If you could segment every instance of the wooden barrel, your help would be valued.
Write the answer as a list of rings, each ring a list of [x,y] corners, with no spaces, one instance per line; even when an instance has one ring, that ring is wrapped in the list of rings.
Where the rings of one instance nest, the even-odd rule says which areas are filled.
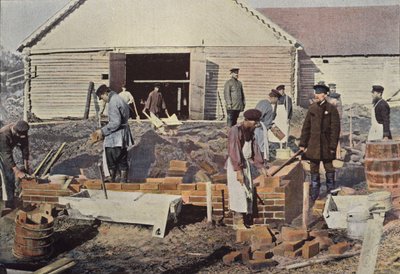
[[[392,141],[368,141],[366,145],[365,162],[365,172],[369,190],[375,191],[384,189],[392,192],[392,197],[398,197],[400,194],[400,141],[390,140]]]
[[[13,251],[14,256],[25,259],[42,259],[50,256],[53,250],[53,227],[54,221],[51,215],[40,213],[36,213],[29,216],[26,212],[20,210],[17,214],[15,221],[16,224]]]

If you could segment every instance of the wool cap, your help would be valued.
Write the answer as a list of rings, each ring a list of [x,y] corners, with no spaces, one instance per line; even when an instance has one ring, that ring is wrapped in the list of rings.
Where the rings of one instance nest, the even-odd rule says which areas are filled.
[[[96,91],[96,95],[100,98],[101,95],[110,90],[109,89],[105,84],[101,84],[103,85],[100,85]]]
[[[262,113],[257,109],[249,109],[245,111],[243,115],[246,120],[255,121],[259,121],[261,117]]]
[[[15,131],[16,131],[20,134],[26,134],[28,132],[29,128],[30,128],[28,123],[25,121],[21,120],[17,122],[14,126]]]
[[[278,91],[279,90],[274,89],[273,88],[269,94],[270,97],[274,97],[278,98],[282,96]]]

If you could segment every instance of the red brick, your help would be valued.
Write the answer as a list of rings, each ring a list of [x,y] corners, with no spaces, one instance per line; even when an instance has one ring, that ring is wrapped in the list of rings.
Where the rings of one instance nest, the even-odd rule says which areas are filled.
[[[32,195],[49,196],[57,196],[57,190],[50,190],[32,189],[25,189],[23,190],[22,191],[23,195]]]
[[[226,183],[227,181],[227,174],[225,173],[221,174],[218,174],[211,176],[212,181],[215,183]]]
[[[163,183],[159,185],[159,189],[162,190],[177,190],[177,183]]]
[[[75,193],[76,193],[80,192],[81,188],[81,185],[79,184],[70,184],[68,187],[68,189]]]
[[[162,183],[164,182],[164,178],[146,178],[146,183]]]
[[[329,247],[329,253],[335,255],[340,255],[347,251],[349,248],[349,244],[346,242],[342,242],[338,243]]]
[[[49,197],[45,196],[44,199],[45,202],[58,203],[58,197]]]
[[[215,189],[218,190],[222,190],[227,191],[227,185],[225,184],[212,184],[215,185]]]
[[[177,187],[178,190],[182,190],[186,191],[191,190],[195,190],[196,188],[196,184],[178,184]]]
[[[273,200],[275,206],[276,205],[285,205],[285,200],[280,199],[278,200]]]
[[[22,198],[23,201],[31,201],[31,196],[29,195],[23,195]]]
[[[299,249],[294,251],[284,251],[284,256],[293,258],[295,257],[302,256],[302,248]]]
[[[156,194],[158,193],[159,195],[161,192],[157,189],[141,189],[137,192],[147,193],[151,193]]]
[[[212,208],[218,209],[222,209],[221,210],[225,208],[227,206],[223,207],[225,206],[221,203],[213,203],[212,206]]]
[[[84,181],[84,186],[88,189],[98,190],[102,189],[102,185],[101,182],[91,181],[86,181],[85,183]]]
[[[58,190],[60,191],[56,191],[56,195],[54,196],[71,196],[72,193],[68,190]]]
[[[274,216],[272,217],[276,218],[280,218],[284,219],[285,217],[285,213],[283,212],[274,212]]]
[[[256,226],[249,229],[240,229],[236,231],[236,233],[237,239],[236,237],[237,242],[243,242],[245,241],[250,242],[252,234],[253,235],[255,235],[260,238],[267,238],[272,244],[272,236],[267,226]]]
[[[224,211],[223,210],[215,209],[213,208],[212,214],[216,216],[224,216]]]
[[[262,187],[264,188],[258,187],[257,189],[257,193],[260,194],[267,194],[272,193],[274,192],[274,188],[270,187]]]
[[[264,218],[273,218],[274,217],[274,213],[270,212],[264,212],[262,213],[258,213]]]
[[[267,199],[283,199],[285,198],[285,194],[283,193],[272,193],[268,194],[264,194],[264,197]]]
[[[233,224],[233,219],[231,218],[224,218],[223,221],[224,224],[232,226]]]
[[[187,161],[177,160],[170,160],[169,165],[170,169],[171,167],[178,168],[186,168],[188,167],[188,163]]]
[[[315,209],[323,210],[325,205],[326,200],[324,199],[322,200],[316,200],[313,207]]]
[[[206,191],[206,183],[202,182],[198,182],[200,183],[196,183],[196,190]]]
[[[231,265],[233,262],[238,261],[240,260],[241,256],[241,252],[239,251],[233,251],[227,254],[228,255],[223,256],[223,263],[227,265]]]
[[[283,241],[284,250],[287,251],[293,251],[297,250],[302,247],[305,241],[303,240],[299,240],[301,241],[284,242]]]
[[[62,188],[62,184],[49,183],[41,184],[36,183],[32,181],[24,181],[24,179],[21,183],[21,188],[24,189],[35,189],[40,190],[38,189],[55,190],[59,190]]]
[[[140,190],[158,190],[159,188],[159,184],[157,183],[143,183],[138,185],[140,185]]]
[[[192,202],[194,203],[191,202],[189,203],[195,206],[196,206],[206,207],[207,205],[207,203],[205,202]]]
[[[278,245],[272,249],[273,254],[277,256],[284,256],[284,252],[285,252],[283,245],[281,244],[282,245]]]
[[[304,259],[308,259],[313,257],[316,256],[319,252],[319,242],[314,240],[312,241],[306,241],[302,248],[302,255]]]
[[[285,193],[285,187],[276,187],[276,189],[275,187],[273,192],[278,193]]]
[[[252,235],[251,238],[251,249],[252,251],[261,250],[268,250],[274,247],[275,246],[272,242],[272,237],[260,237],[257,235]]]
[[[206,197],[198,197],[190,196],[189,198],[189,202],[192,203],[206,203]]]
[[[106,183],[105,185],[107,190],[120,190],[122,189],[121,184],[122,183]]]
[[[275,212],[276,211],[284,211],[285,209],[285,207],[283,206],[267,206],[265,209],[265,211],[271,211]]]
[[[172,183],[181,184],[183,182],[183,178],[181,177],[165,177],[163,183]]]
[[[282,240],[285,242],[290,242],[295,241],[306,240],[308,237],[308,233],[306,230],[300,229],[296,229],[288,227],[282,227],[281,233],[282,235]]]
[[[315,241],[318,241],[319,243],[320,250],[326,250],[335,243],[333,243],[333,242],[330,238],[326,237],[317,237],[316,236]]]
[[[222,203],[223,201],[222,197],[217,197],[213,196],[212,198],[212,202],[215,203]]]
[[[139,190],[140,188],[140,184],[134,183],[123,183],[122,185],[121,183],[122,190]]]
[[[34,202],[44,202],[45,200],[45,196],[30,196],[30,200]]]
[[[177,190],[163,190],[159,192],[163,194],[176,195],[181,195],[181,191]]]
[[[329,237],[329,232],[326,230],[312,230],[312,232],[311,230],[309,234],[311,238],[312,237],[316,237],[314,238],[321,237]]]
[[[262,259],[258,260],[250,260],[248,263],[249,268],[253,271],[259,271],[265,268],[273,267],[279,264],[278,263],[278,262],[272,259]]]
[[[267,250],[258,250],[254,251],[252,256],[253,260],[257,260],[268,259],[272,258],[274,254],[271,251]]]
[[[265,177],[263,182],[261,182],[260,187],[269,187],[273,188],[281,186],[280,185],[280,177]]]
[[[262,225],[266,224],[265,222],[265,218],[254,218],[253,220],[254,224],[258,225]]]

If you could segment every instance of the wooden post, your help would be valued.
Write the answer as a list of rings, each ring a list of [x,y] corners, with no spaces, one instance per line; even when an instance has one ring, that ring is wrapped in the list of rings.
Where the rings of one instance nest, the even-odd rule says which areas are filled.
[[[84,119],[88,119],[89,115],[91,100],[92,92],[94,87],[94,83],[93,82],[89,82],[89,86],[87,94],[85,110],[84,115]]]
[[[304,182],[303,185],[303,212],[302,219],[303,229],[307,229],[308,228],[309,218],[309,198],[310,182]]]
[[[46,175],[49,171],[50,169],[54,164],[60,155],[63,149],[66,144],[66,142],[64,142],[57,151],[52,158],[46,167],[43,173],[42,174],[41,178],[44,179]]]
[[[349,131],[349,136],[350,148],[353,148],[353,141],[352,130],[353,132],[352,128],[352,124],[353,108],[351,105],[350,110],[350,122],[349,129],[350,133]]]
[[[210,223],[212,222],[212,196],[211,185],[211,181],[207,181],[206,186],[206,195],[207,209],[207,222]]]
[[[27,47],[23,50],[23,54],[24,74],[24,90],[23,111],[23,120],[27,122],[28,122],[28,112],[30,112],[30,90],[31,68],[30,55],[30,51]]]

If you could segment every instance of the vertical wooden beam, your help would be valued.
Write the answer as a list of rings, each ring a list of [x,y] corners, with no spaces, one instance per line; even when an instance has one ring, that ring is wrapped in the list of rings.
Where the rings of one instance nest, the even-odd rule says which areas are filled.
[[[211,181],[207,181],[206,186],[206,195],[207,209],[207,222],[210,223],[212,222],[212,196],[211,185]]]
[[[30,85],[31,71],[30,50],[29,48],[24,48],[23,53],[24,73],[24,99],[23,104],[24,102],[23,111],[23,120],[27,122],[28,122],[28,113],[30,110],[30,104],[29,100],[30,96]]]
[[[88,119],[90,110],[91,99],[94,86],[94,84],[93,82],[89,82],[89,85],[87,93],[85,109],[84,116],[83,118],[86,119],[84,120]]]
[[[309,198],[310,182],[304,182],[303,185],[303,208],[302,221],[302,225],[303,229],[307,229],[308,228],[309,220],[309,209],[310,211],[309,202]]]

